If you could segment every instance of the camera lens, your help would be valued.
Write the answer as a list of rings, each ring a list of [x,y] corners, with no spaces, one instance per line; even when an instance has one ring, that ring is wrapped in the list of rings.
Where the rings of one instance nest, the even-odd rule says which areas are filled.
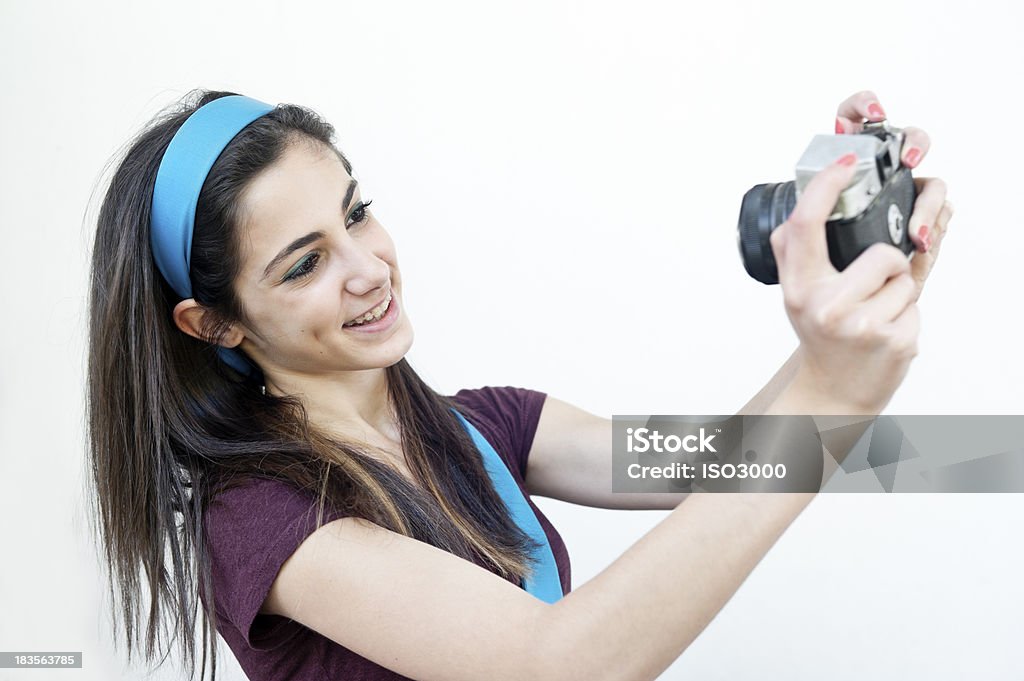
[[[769,239],[773,230],[784,222],[792,212],[796,204],[796,191],[795,182],[790,182],[762,184],[754,186],[743,197],[738,225],[738,246],[745,269],[751,277],[765,284],[778,284],[777,267]]]

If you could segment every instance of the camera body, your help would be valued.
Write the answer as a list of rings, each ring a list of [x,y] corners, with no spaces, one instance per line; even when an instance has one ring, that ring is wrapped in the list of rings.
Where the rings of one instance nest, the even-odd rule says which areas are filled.
[[[800,195],[815,175],[839,157],[852,152],[857,156],[855,176],[841,194],[826,224],[826,235],[830,260],[837,270],[843,270],[868,247],[877,242],[889,243],[910,256],[915,249],[908,230],[908,222],[917,195],[910,169],[900,163],[900,155],[905,133],[883,122],[865,123],[863,132],[846,135],[816,135],[796,164],[794,181],[753,186],[743,197],[737,231],[738,248],[746,270],[751,277],[766,284],[778,284],[777,267],[769,239],[772,231],[788,219]]]

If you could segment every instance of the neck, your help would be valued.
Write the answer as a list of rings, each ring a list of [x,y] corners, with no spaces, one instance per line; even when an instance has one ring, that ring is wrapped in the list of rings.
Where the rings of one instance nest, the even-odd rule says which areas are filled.
[[[281,374],[266,377],[266,392],[277,395],[288,394],[297,396],[306,408],[310,422],[316,426],[336,435],[368,442],[376,442],[383,440],[398,444],[401,440],[396,416],[392,412],[388,397],[386,373],[384,368],[342,372],[313,376],[309,375]]]

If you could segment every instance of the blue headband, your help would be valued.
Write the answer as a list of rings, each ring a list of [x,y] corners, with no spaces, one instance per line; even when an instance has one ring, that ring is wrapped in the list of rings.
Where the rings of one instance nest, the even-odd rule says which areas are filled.
[[[226,146],[245,126],[274,109],[272,105],[242,95],[230,95],[213,100],[194,111],[175,134],[163,155],[154,186],[151,214],[151,244],[156,263],[165,280],[182,299],[192,297],[190,274],[190,255],[197,202],[208,173]],[[217,349],[222,360],[246,376],[253,373],[253,364],[238,350],[221,346]]]

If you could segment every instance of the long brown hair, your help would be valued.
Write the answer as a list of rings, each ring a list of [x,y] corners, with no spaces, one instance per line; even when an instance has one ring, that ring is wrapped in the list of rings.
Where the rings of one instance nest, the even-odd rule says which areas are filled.
[[[309,108],[282,104],[247,126],[227,145],[208,175],[198,200],[190,263],[194,299],[209,310],[201,341],[178,330],[170,313],[179,299],[157,270],[150,247],[150,205],[161,156],[177,130],[192,112],[209,101],[234,93],[194,90],[157,116],[125,147],[100,206],[91,263],[87,391],[88,463],[93,532],[107,568],[112,612],[122,617],[129,661],[141,647],[147,663],[160,654],[159,666],[176,640],[191,679],[196,676],[196,627],[202,625],[202,658],[197,672],[204,679],[209,654],[212,679],[216,678],[216,632],[210,560],[202,525],[203,510],[217,493],[252,476],[278,478],[317,495],[320,525],[326,505],[472,560],[480,560],[514,583],[530,573],[533,540],[516,525],[491,484],[475,446],[450,409],[455,403],[431,389],[404,359],[385,369],[389,398],[400,425],[402,445],[409,467],[420,486],[410,484],[397,470],[355,444],[331,437],[313,426],[298,398],[261,393],[262,374],[242,375],[220,361],[216,343],[233,321],[247,319],[233,285],[239,270],[239,195],[255,175],[279,159],[289,144],[309,139],[331,147],[351,175],[351,165],[334,144],[334,128]]]

